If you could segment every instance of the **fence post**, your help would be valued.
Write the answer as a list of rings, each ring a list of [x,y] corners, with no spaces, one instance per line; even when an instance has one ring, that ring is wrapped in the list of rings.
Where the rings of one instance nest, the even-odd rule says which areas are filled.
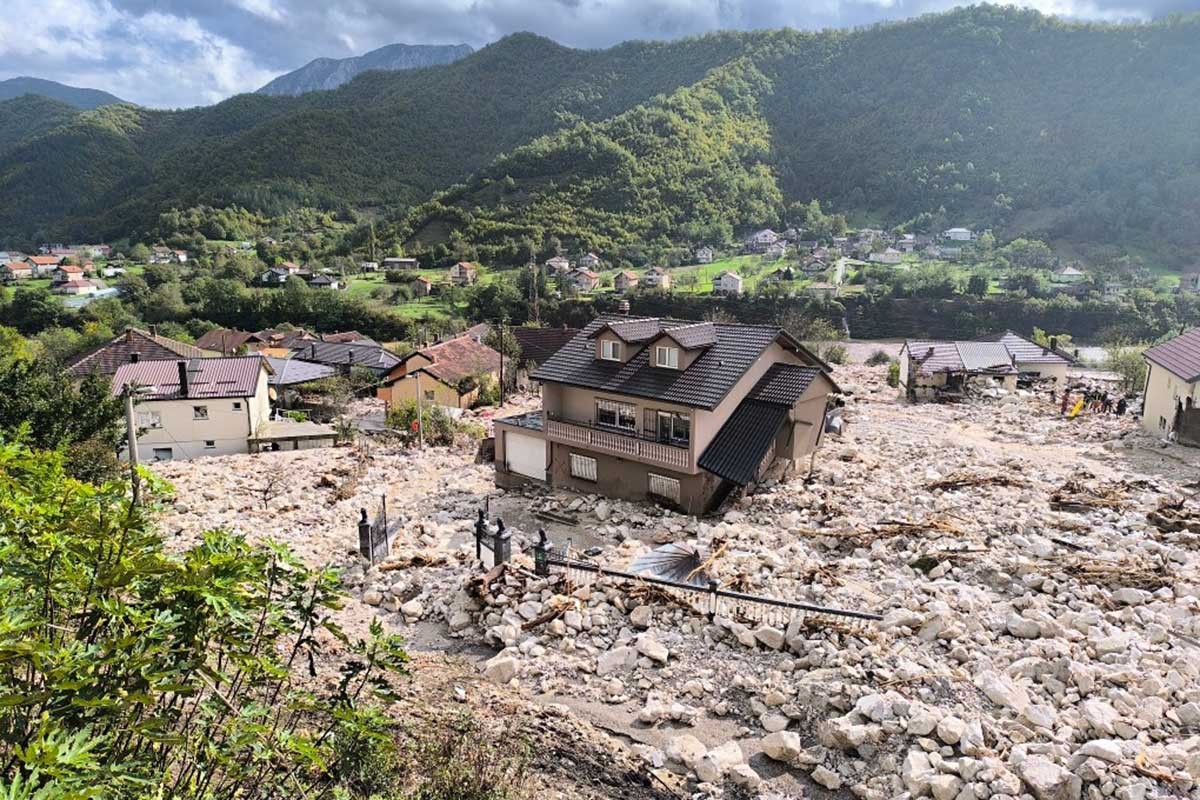
[[[710,579],[709,584],[709,589],[711,596],[711,602],[709,616],[710,621],[714,620],[718,610],[719,594],[718,596],[719,585],[717,581]]]
[[[483,538],[485,534],[486,530],[485,509],[479,509],[477,519],[475,525],[475,539],[476,561],[482,561],[482,556],[481,551]]]
[[[497,528],[493,535],[493,564],[498,565],[506,562],[510,560],[511,535],[506,529],[502,519],[497,517]]]
[[[368,519],[368,514],[367,509],[362,508],[360,521],[358,523],[359,551],[373,566],[372,530],[372,526]]]
[[[538,533],[538,541],[533,545],[534,567],[535,575],[539,577],[549,577],[548,551],[550,544],[544,529],[539,528]]]

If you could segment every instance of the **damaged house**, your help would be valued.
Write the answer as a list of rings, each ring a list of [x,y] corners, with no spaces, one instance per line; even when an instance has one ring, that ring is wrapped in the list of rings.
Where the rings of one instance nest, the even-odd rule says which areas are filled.
[[[838,391],[825,364],[779,327],[607,316],[594,320],[535,370],[532,377],[543,384],[543,410],[496,421],[496,482],[507,488],[531,481],[629,500],[655,499],[697,515],[718,506],[732,490],[757,482],[778,460],[794,467],[820,444],[831,394]]]
[[[952,399],[964,396],[972,389],[985,389],[998,387],[1011,391],[1017,388],[1018,371],[1007,348],[998,342],[906,340],[899,354],[899,387],[903,396],[912,401]]]
[[[1144,354],[1148,369],[1142,420],[1143,426],[1153,434],[1174,439],[1183,445],[1200,446],[1200,351],[1200,328],[1194,328],[1149,349]]]

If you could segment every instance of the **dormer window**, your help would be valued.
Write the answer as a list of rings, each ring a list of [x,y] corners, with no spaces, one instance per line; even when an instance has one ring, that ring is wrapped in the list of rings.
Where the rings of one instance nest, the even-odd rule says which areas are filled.
[[[655,366],[673,369],[678,369],[679,365],[679,351],[678,347],[662,346],[655,347]]]
[[[603,360],[617,361],[621,361],[621,344],[619,341],[602,339],[600,342],[599,358]]]

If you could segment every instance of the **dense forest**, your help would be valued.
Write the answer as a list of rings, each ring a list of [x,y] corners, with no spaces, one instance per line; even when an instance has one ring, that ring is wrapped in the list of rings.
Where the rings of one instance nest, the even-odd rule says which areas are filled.
[[[1200,91],[1200,16],[1137,25],[1070,24],[1032,12],[986,5],[851,31],[724,33],[666,43],[633,42],[603,51],[577,51],[529,34],[512,35],[449,66],[361,76],[337,90],[292,98],[243,95],[211,107],[173,113],[113,105],[29,130],[21,141],[0,130],[0,230],[12,244],[39,238],[91,239],[145,236],[167,209],[233,205],[269,216],[308,206],[379,224],[381,234],[412,249],[467,242],[482,256],[512,254],[555,238],[567,247],[608,249],[659,240],[685,244],[726,241],[745,226],[796,224],[790,210],[814,199],[857,222],[934,230],[943,224],[993,228],[1003,238],[1030,234],[1076,253],[1101,243],[1134,249],[1172,268],[1191,263],[1200,245],[1200,108],[1192,101]]]

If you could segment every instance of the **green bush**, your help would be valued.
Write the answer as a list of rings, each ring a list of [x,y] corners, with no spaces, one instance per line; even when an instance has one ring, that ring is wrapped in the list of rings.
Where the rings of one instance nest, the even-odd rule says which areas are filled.
[[[887,384],[892,387],[899,387],[900,371],[900,365],[898,361],[893,361],[888,365],[887,376]]]
[[[845,346],[840,344],[831,344],[825,348],[822,354],[823,359],[830,364],[839,365],[847,363],[848,359],[848,352]]]
[[[436,725],[411,737],[407,750],[409,767],[413,768],[402,796],[405,800],[520,800],[532,796],[527,749],[507,737],[499,738],[487,735],[473,719],[464,716],[446,725]]]
[[[867,366],[879,366],[891,363],[892,359],[883,349],[876,349],[865,362]]]
[[[58,799],[92,797],[209,800],[235,797],[257,800],[279,797],[332,798],[341,789],[341,772],[354,770],[335,743],[381,734],[374,700],[393,700],[387,677],[402,671],[406,658],[399,641],[374,622],[368,641],[350,642],[332,619],[345,597],[333,569],[309,569],[281,545],[250,545],[243,537],[210,531],[199,544],[180,554],[168,554],[146,511],[131,506],[126,482],[92,485],[69,477],[60,454],[0,441],[0,698],[0,797]],[[318,663],[340,671],[340,679],[321,684],[314,680]],[[166,487],[152,481],[146,496],[159,497]]]
[[[455,420],[449,416],[444,408],[435,404],[427,403],[422,405],[420,416],[425,444],[446,446],[452,444],[459,427]],[[400,404],[389,411],[387,419],[388,426],[400,434],[407,442],[416,442],[419,436],[417,404],[412,400]]]

